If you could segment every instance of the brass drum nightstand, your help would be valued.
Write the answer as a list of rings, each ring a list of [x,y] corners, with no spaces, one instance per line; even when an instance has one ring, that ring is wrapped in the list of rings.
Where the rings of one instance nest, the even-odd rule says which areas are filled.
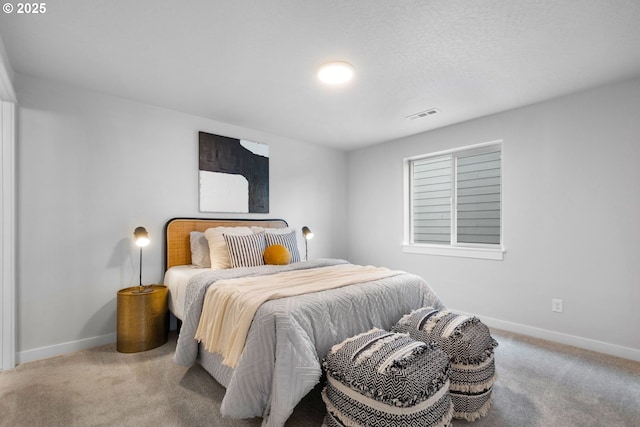
[[[140,293],[140,287],[136,286],[119,290],[117,296],[117,351],[125,353],[134,353],[153,349],[167,342],[168,338],[169,322],[167,297],[168,293],[167,287],[160,285],[145,286],[146,292]]]

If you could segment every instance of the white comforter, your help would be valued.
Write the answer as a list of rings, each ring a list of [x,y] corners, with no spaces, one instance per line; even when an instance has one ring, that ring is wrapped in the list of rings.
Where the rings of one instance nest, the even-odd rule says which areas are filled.
[[[241,356],[229,380],[221,408],[221,414],[234,418],[263,417],[263,426],[282,426],[298,403],[319,381],[321,374],[321,361],[333,345],[349,337],[376,327],[388,330],[405,314],[419,307],[430,306],[441,309],[446,308],[424,280],[412,274],[404,273],[360,285],[351,285],[346,287],[265,302],[256,313]],[[266,266],[212,271],[195,276],[189,283],[185,299],[185,316],[174,359],[176,363],[189,366],[197,360],[198,346],[195,336],[207,288],[219,280],[247,276],[252,276],[347,263],[341,260],[317,260],[282,266]]]

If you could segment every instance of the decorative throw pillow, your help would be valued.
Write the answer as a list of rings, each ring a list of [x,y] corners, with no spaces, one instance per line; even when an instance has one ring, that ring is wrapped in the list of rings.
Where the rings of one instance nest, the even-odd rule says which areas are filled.
[[[211,268],[211,263],[209,245],[207,240],[203,232],[195,231],[191,231],[190,234],[191,262],[191,264],[197,267],[206,268]]]
[[[266,248],[264,233],[253,234],[249,235],[234,235],[222,234],[227,246],[230,260],[232,268],[243,267],[248,267],[264,265],[263,255]]]
[[[253,235],[252,231],[247,227],[215,227],[207,229],[204,233],[209,245],[211,269],[226,269],[231,267],[231,262],[230,260],[226,242],[222,234],[233,235]]]
[[[265,233],[266,244],[267,246],[279,244],[287,248],[290,254],[290,263],[300,262],[300,257],[297,244],[297,240],[295,230],[291,230],[285,233],[269,230],[267,229]]]
[[[291,257],[289,250],[285,246],[277,244],[275,244],[267,247],[264,252],[264,260],[265,264],[272,265],[285,265],[289,264]]]

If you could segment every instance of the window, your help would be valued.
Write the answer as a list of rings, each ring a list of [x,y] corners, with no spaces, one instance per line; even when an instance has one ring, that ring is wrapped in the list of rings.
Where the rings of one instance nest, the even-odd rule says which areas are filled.
[[[413,158],[405,160],[406,169],[407,229],[404,248],[405,252],[422,253],[495,259],[503,259],[501,215],[502,198],[502,176],[501,143],[493,143]]]

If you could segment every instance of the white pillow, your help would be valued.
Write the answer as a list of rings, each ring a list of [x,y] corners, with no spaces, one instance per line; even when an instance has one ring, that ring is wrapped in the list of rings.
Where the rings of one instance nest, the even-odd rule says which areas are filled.
[[[203,232],[195,231],[191,231],[190,234],[191,262],[192,265],[203,268],[210,268],[211,266],[210,252],[208,242]]]
[[[253,231],[252,232],[256,234],[261,232],[265,232],[267,234],[287,234],[295,230],[289,227],[281,228],[269,228],[253,226],[249,228]]]
[[[214,269],[226,269],[231,267],[231,263],[226,243],[223,234],[232,235],[252,235],[253,233],[249,227],[214,227],[206,230],[204,234],[208,242],[209,247],[211,268]]]

